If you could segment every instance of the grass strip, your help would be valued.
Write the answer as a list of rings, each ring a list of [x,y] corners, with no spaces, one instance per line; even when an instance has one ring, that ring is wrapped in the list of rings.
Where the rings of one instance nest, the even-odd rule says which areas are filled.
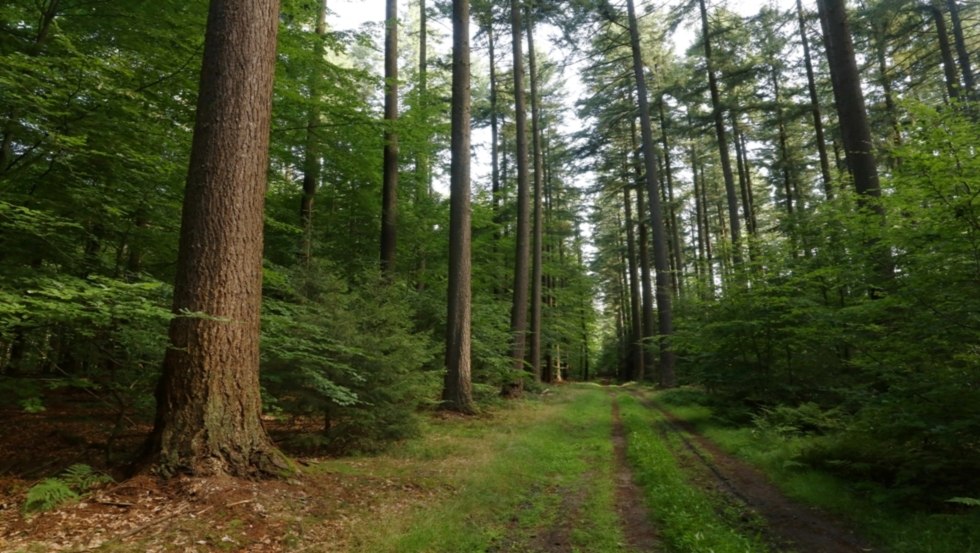
[[[356,550],[370,552],[447,552],[520,551],[533,550],[534,540],[557,527],[570,540],[573,550],[600,553],[624,551],[624,542],[614,507],[614,472],[611,439],[612,426],[608,396],[596,389],[565,387],[542,402],[526,402],[489,420],[458,420],[432,428],[424,437],[405,445],[389,463],[401,474],[422,474],[427,487],[444,490],[424,505],[396,512],[392,516],[368,521],[359,529]],[[385,460],[369,464],[376,469],[385,465]]]
[[[760,537],[743,533],[726,522],[720,513],[725,507],[689,482],[666,444],[654,429],[655,423],[662,420],[662,416],[642,406],[632,397],[622,395],[619,399],[622,420],[627,433],[628,457],[637,482],[644,490],[648,506],[657,520],[661,536],[675,553],[753,553],[770,551]]]

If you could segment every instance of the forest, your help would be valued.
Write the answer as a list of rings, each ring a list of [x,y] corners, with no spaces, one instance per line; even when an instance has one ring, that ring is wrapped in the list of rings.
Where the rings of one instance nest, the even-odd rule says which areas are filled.
[[[961,0],[562,0],[388,0],[369,3],[379,22],[336,29],[339,0],[4,0],[0,10],[0,417],[0,551],[629,551],[980,552],[980,88],[980,3]]]

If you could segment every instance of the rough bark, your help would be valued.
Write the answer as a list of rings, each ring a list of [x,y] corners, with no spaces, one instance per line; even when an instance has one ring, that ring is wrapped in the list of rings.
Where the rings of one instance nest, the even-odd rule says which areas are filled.
[[[445,408],[466,413],[474,412],[471,381],[471,244],[470,179],[470,74],[469,21],[469,0],[453,0],[453,65],[452,71],[450,240],[446,358],[446,372],[442,397]]]
[[[209,12],[195,128],[183,210],[170,339],[158,388],[155,428],[147,444],[143,462],[166,476],[178,474],[251,476],[277,474],[289,469],[287,459],[275,448],[262,425],[259,380],[259,320],[262,278],[263,218],[277,27],[279,19],[278,0],[212,0]]]
[[[654,154],[654,141],[652,133],[651,115],[640,47],[639,33],[633,0],[627,0],[627,6],[633,67],[641,125],[641,133],[646,185],[648,194],[654,244],[654,264],[656,276],[656,294],[659,327],[658,342],[660,354],[660,385],[667,387],[676,386],[675,368],[675,355],[671,341],[673,333],[672,290],[668,259],[667,234],[660,197],[660,186]]]
[[[683,287],[684,283],[683,274],[684,265],[683,246],[679,221],[677,215],[677,209],[674,197],[674,185],[670,143],[663,97],[658,103],[658,112],[663,152],[665,183],[667,202],[670,244],[670,250],[673,257],[674,271],[675,297],[683,296]]]
[[[385,122],[383,164],[382,207],[381,224],[380,255],[382,272],[389,274],[393,272],[396,260],[398,163],[399,150],[398,135],[395,128],[398,118],[398,39],[397,0],[386,0],[385,82],[384,118]]]

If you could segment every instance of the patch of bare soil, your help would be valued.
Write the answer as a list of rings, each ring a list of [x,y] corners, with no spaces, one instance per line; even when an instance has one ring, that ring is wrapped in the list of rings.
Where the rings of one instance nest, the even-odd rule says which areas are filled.
[[[635,482],[627,460],[627,438],[621,421],[618,401],[614,398],[612,403],[613,429],[613,441],[615,461],[616,493],[616,507],[628,545],[635,552],[652,552],[660,549],[660,542],[657,531],[651,522],[643,497],[643,492]]]
[[[721,450],[718,446],[696,431],[693,426],[679,419],[655,402],[643,401],[648,407],[658,409],[667,419],[661,430],[666,433],[674,433],[680,438],[688,454],[679,460],[693,474],[700,485],[726,494],[735,502],[743,505],[750,511],[741,518],[748,523],[754,514],[764,520],[765,524],[761,530],[771,544],[781,551],[792,551],[796,553],[865,553],[876,551],[841,522],[818,509],[800,504],[787,498],[761,471]]]

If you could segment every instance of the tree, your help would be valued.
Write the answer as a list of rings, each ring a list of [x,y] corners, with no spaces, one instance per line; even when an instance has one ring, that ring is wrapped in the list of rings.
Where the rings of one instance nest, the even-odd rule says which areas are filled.
[[[513,80],[514,88],[517,177],[518,181],[517,198],[517,216],[515,266],[511,324],[512,341],[511,355],[514,371],[523,371],[525,364],[529,285],[530,237],[529,178],[526,103],[524,85],[524,70],[522,40],[522,25],[521,1],[511,0],[511,25],[513,60]],[[520,393],[522,385],[518,383],[516,388],[512,386],[505,390],[506,394]]]
[[[880,197],[878,173],[860,78],[855,56],[844,0],[817,0],[825,33],[825,41],[827,48],[827,56],[831,72],[836,106],[849,169],[853,176],[855,188],[860,195],[866,198]]]
[[[474,412],[471,387],[471,262],[470,183],[470,62],[469,39],[469,0],[453,0],[453,71],[451,157],[450,244],[447,333],[446,338],[446,374],[442,397],[446,408],[466,413]]]
[[[714,61],[712,57],[711,37],[705,0],[699,0],[699,4],[702,28],[702,38],[716,135],[724,180],[732,244],[732,258],[736,266],[741,263],[740,226],[738,212],[738,203],[728,147],[724,120],[724,116],[717,79],[714,68]]]
[[[540,104],[539,79],[533,35],[534,22],[530,9],[527,9],[525,25],[528,47],[528,63],[530,87],[532,122],[531,127],[533,165],[534,163],[532,249],[530,355],[531,372],[536,380],[540,380],[542,375],[541,361],[542,357],[542,299],[543,249],[544,228],[543,213],[544,171],[542,137],[543,130]]]
[[[279,2],[275,0],[212,0],[209,11],[195,129],[185,193],[170,339],[157,392],[156,422],[142,459],[165,475],[188,473],[196,475],[230,474],[237,476],[272,475],[289,470],[289,462],[273,445],[262,425],[259,380],[259,320],[262,280],[263,218]]]
[[[309,109],[306,133],[306,142],[304,146],[303,189],[300,211],[300,217],[303,235],[301,243],[301,257],[306,265],[310,264],[312,258],[313,238],[313,214],[314,202],[321,175],[321,163],[316,135],[316,129],[320,122],[320,114],[318,93],[320,76],[314,73],[310,75],[309,93],[311,105]],[[324,54],[324,43],[326,32],[326,25],[327,5],[326,0],[319,0],[315,31],[317,38],[314,48],[314,61],[318,64],[322,61]]]
[[[398,25],[397,0],[386,0],[385,79],[385,96],[384,117],[386,126],[384,143],[381,230],[381,267],[383,272],[389,273],[394,270],[396,257],[397,221],[398,151],[398,134],[394,128],[398,119]]]
[[[641,136],[644,161],[644,173],[647,189],[651,219],[651,229],[654,241],[654,265],[656,277],[656,289],[655,293],[658,309],[658,344],[660,348],[660,382],[662,386],[671,387],[676,386],[675,365],[675,356],[671,342],[673,331],[672,290],[668,257],[667,232],[663,214],[653,142],[651,115],[640,46],[639,33],[633,0],[627,0],[630,40],[634,75],[641,126]]]

